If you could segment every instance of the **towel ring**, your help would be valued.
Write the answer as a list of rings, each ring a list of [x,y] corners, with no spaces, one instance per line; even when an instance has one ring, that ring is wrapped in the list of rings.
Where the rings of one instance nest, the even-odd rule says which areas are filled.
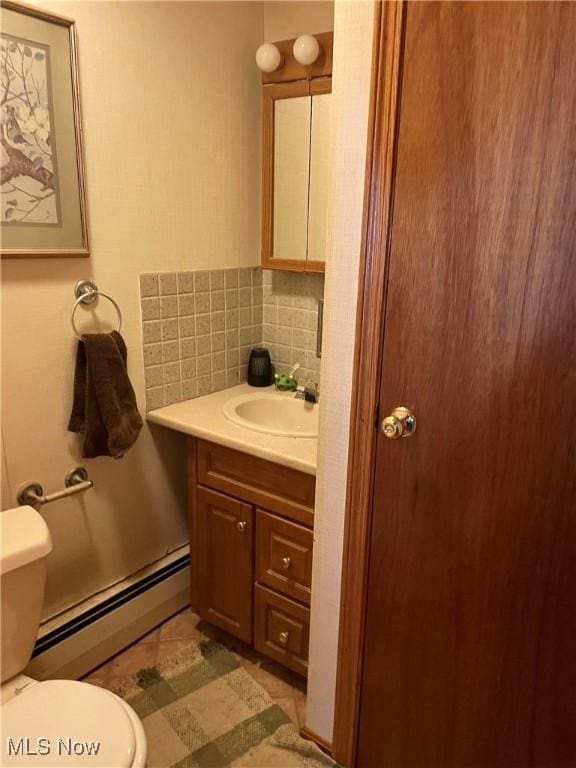
[[[75,323],[75,314],[76,310],[80,304],[86,305],[90,305],[99,297],[103,297],[110,301],[116,310],[118,315],[118,325],[115,331],[120,332],[122,324],[122,314],[119,306],[115,300],[109,295],[100,291],[95,282],[88,280],[80,280],[75,284],[74,293],[76,299],[74,303],[71,315],[71,322],[74,333],[79,339],[83,338],[81,334],[78,330]]]

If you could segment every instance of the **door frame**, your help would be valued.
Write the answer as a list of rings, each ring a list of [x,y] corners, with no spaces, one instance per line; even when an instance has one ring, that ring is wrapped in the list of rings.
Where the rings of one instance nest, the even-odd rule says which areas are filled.
[[[355,765],[358,735],[369,554],[378,417],[378,407],[384,318],[385,314],[395,162],[395,153],[406,7],[406,0],[381,2],[377,0],[372,67],[368,143],[364,197],[363,233],[359,272],[360,278],[357,310],[353,384],[345,520],[333,750],[333,755],[338,762],[351,768]]]

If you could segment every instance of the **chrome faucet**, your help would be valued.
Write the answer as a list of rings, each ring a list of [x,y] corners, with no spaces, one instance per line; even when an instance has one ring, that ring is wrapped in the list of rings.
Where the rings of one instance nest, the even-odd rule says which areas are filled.
[[[312,383],[308,385],[301,384],[297,386],[295,392],[295,398],[304,400],[308,403],[318,403],[318,388],[316,383]]]

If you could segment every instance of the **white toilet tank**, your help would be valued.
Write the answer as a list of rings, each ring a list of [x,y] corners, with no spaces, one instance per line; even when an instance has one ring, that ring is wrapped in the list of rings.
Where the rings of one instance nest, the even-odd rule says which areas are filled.
[[[52,544],[48,527],[38,512],[29,506],[22,506],[0,512],[1,551],[0,560],[1,592],[1,623],[0,627],[1,663],[0,667],[2,683],[23,671],[30,660],[36,639],[42,610],[46,577],[46,557],[51,552]]]

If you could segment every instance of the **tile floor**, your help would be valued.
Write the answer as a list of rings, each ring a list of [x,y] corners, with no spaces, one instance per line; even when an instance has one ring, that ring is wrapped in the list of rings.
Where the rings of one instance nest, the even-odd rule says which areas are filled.
[[[135,673],[141,668],[151,666],[182,649],[191,641],[197,642],[207,638],[219,641],[231,650],[249,674],[263,686],[272,698],[300,729],[305,723],[306,693],[306,684],[304,679],[256,652],[244,643],[202,621],[197,615],[186,609],[168,620],[137,642],[84,677],[84,681],[106,688],[115,679]]]

